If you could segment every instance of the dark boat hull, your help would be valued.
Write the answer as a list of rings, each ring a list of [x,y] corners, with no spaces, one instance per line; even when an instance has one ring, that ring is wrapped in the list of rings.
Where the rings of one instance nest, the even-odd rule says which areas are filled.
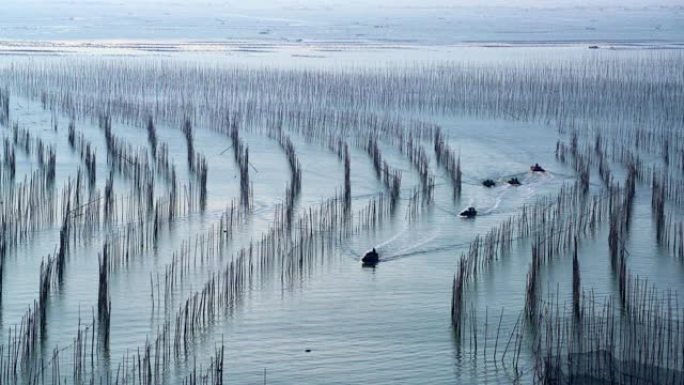
[[[366,266],[371,267],[377,265],[379,262],[379,255],[376,253],[368,253],[362,257],[361,261],[363,266]]]
[[[464,218],[473,218],[478,215],[476,210],[467,209],[469,210],[462,211],[459,215]]]

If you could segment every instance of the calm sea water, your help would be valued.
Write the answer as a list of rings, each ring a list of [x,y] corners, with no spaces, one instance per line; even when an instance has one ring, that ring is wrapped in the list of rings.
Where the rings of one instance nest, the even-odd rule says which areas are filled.
[[[575,180],[574,172],[555,161],[556,128],[542,124],[445,116],[428,117],[441,125],[452,147],[460,151],[464,176],[463,197],[453,201],[448,179],[436,168],[435,203],[415,221],[408,221],[405,213],[410,187],[419,184],[415,171],[397,149],[383,144],[383,155],[393,166],[403,170],[403,203],[395,216],[379,230],[351,238],[309,276],[284,290],[276,281],[254,286],[236,313],[219,321],[195,342],[196,356],[187,361],[204,363],[218,342],[226,345],[226,382],[283,384],[302,383],[352,384],[497,383],[510,381],[510,375],[492,362],[473,360],[474,352],[457,353],[450,321],[451,284],[459,257],[473,238],[515,214],[525,204],[558,191],[563,184]],[[151,311],[150,277],[163,269],[183,240],[192,239],[218,220],[221,210],[240,194],[237,172],[230,152],[225,152],[231,140],[207,127],[195,127],[195,146],[209,161],[209,200],[206,213],[181,218],[169,231],[162,234],[161,247],[125,268],[113,270],[111,281],[112,309],[111,354],[113,363],[152,336],[166,315]],[[97,299],[99,241],[72,251],[67,264],[65,286],[50,296],[47,345],[71,345],[78,324],[90,322]],[[510,257],[496,262],[489,273],[472,287],[466,298],[477,309],[478,319],[493,329],[503,308],[503,330],[511,329],[524,302],[525,277],[530,259],[529,249],[515,249]],[[281,202],[289,177],[286,159],[276,142],[258,134],[245,134],[253,165],[254,215],[240,228],[235,248],[264,232],[271,220],[276,203]],[[27,308],[37,296],[39,265],[44,256],[54,252],[59,236],[57,228],[40,232],[30,244],[23,245],[5,262],[3,282],[2,327],[0,338],[6,339],[8,328],[19,323]],[[639,190],[630,249],[630,268],[641,277],[652,277],[660,288],[681,288],[682,266],[674,266],[654,249],[648,192]],[[322,146],[291,133],[303,170],[300,208],[310,207],[335,194],[343,178],[344,169],[335,155]],[[69,150],[66,136],[67,118],[42,110],[39,104],[17,97],[12,99],[12,117],[58,149],[58,183],[73,175],[80,160]],[[615,291],[607,258],[607,234],[600,233],[582,246],[580,261],[584,286],[604,295]],[[362,149],[352,148],[352,188],[355,208],[360,208],[370,195],[383,191],[374,176],[371,161]],[[571,261],[563,258],[542,272],[546,288],[566,296],[571,286]],[[107,174],[104,139],[96,122],[78,121],[76,126],[98,149],[98,185],[101,189]],[[177,164],[184,165],[185,141],[178,127],[158,127],[158,134]],[[200,288],[210,273],[223,267],[225,260],[199,268],[188,284],[178,290],[176,302]],[[115,122],[114,133],[135,144],[147,141],[145,129]],[[362,268],[357,260],[370,247],[376,247],[384,260],[375,269]],[[485,177],[503,181],[515,175],[524,184],[517,188],[502,184],[490,190],[479,185]],[[17,152],[18,179],[36,168],[36,159]],[[456,214],[470,205],[482,213],[474,220],[461,219]],[[530,174],[528,165],[538,162],[550,171],[545,175]],[[168,375],[171,384],[189,368],[180,366]],[[131,188],[122,180],[117,180],[118,192]],[[185,168],[179,166],[179,179],[188,176]],[[10,131],[4,126],[1,135],[8,136]],[[546,55],[541,48],[532,55]]]

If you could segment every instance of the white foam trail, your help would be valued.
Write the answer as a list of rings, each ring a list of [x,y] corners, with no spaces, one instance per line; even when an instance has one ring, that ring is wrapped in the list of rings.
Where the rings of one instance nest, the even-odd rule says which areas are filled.
[[[485,210],[485,214],[489,214],[491,213],[499,207],[503,199],[502,198],[504,194],[501,194],[495,198],[495,201],[493,206],[486,211]]]
[[[413,251],[416,249],[435,240],[437,237],[437,235],[433,235],[427,239],[422,242],[413,245],[407,248],[400,250],[396,254],[388,256],[381,258],[381,261],[384,262],[398,259],[404,257],[419,254],[423,252],[420,250]]]
[[[408,247],[398,251],[401,253],[405,253],[411,250],[415,249],[432,241],[437,238],[437,235],[433,235],[422,242],[420,242]]]
[[[379,244],[374,247],[377,249],[378,249],[385,246],[389,244],[398,238],[408,230],[405,227],[404,229],[400,231],[390,238]]]

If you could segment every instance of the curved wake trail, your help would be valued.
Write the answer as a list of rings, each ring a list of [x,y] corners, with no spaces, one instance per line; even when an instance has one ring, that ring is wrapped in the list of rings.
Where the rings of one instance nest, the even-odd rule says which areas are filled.
[[[409,257],[420,255],[430,254],[443,251],[456,250],[462,248],[466,248],[472,242],[468,241],[459,243],[449,244],[427,248],[411,251],[393,255],[389,257],[381,258],[381,262],[392,261],[402,259]]]
[[[524,172],[497,177],[497,179],[502,185],[495,189],[496,195],[487,199],[492,205],[481,209],[481,216],[495,214],[505,201],[507,196],[519,192],[526,198],[533,197],[538,192],[540,187],[553,182],[559,177],[565,179],[573,177],[570,175],[556,174],[549,172],[541,174],[529,172]],[[419,242],[393,251],[395,242],[409,232],[410,228],[403,228],[395,234],[375,245],[375,247],[381,255],[380,262],[389,262],[415,256],[466,248],[471,242],[450,243],[428,247],[424,247],[440,238],[439,234],[434,234]],[[433,206],[446,214],[456,217],[460,214],[460,210],[456,211],[436,204]],[[359,260],[363,254],[352,249],[349,245],[344,245],[346,252],[355,260]],[[513,176],[522,180],[522,186],[510,186],[505,182]],[[477,206],[477,199],[471,198],[466,206]]]

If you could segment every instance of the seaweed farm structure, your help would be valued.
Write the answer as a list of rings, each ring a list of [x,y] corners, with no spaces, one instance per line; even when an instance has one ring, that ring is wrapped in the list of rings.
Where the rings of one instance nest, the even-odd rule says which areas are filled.
[[[298,68],[190,60],[173,56],[123,58],[75,55],[36,60],[11,56],[0,61],[0,384],[135,384],[314,383],[405,383],[684,384],[684,307],[679,302],[684,255],[684,55],[675,50],[618,53],[592,49],[592,55],[534,60],[520,58],[484,64],[465,60],[411,65],[317,66]]]

